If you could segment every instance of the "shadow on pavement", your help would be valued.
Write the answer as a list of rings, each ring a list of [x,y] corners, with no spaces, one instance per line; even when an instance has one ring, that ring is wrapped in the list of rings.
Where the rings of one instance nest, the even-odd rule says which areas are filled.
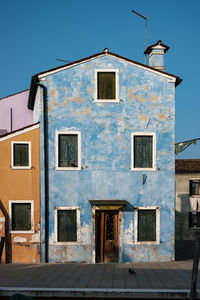
[[[184,241],[175,241],[175,260],[178,261],[189,260],[193,259],[194,247],[194,241],[192,240],[186,240]]]

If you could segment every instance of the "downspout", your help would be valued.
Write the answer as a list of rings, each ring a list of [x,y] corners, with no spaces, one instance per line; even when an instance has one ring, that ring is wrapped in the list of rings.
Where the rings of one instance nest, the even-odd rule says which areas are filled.
[[[43,137],[44,147],[44,188],[45,216],[45,262],[48,263],[49,261],[49,250],[48,246],[49,242],[49,196],[49,178],[48,174],[49,170],[48,161],[48,125],[47,106],[47,88],[37,80],[37,85],[43,89],[43,127],[44,133]]]

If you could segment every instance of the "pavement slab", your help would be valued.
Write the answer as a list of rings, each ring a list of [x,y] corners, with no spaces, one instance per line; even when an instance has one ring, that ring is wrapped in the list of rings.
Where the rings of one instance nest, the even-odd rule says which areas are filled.
[[[21,264],[11,265],[13,264],[0,265],[0,297],[10,296],[16,292],[35,297],[44,297],[55,298],[59,297],[76,298],[97,298],[101,299],[116,298],[133,298],[138,299],[142,298],[157,299],[188,299],[190,291],[192,270],[193,260],[172,262],[140,263],[110,264],[80,264],[76,263],[54,264]],[[199,278],[197,283],[198,293],[198,299],[200,299],[200,282]],[[129,269],[135,271],[130,273]]]

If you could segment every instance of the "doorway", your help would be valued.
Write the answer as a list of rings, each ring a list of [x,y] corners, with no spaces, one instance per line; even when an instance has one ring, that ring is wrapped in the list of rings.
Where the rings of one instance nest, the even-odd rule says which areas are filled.
[[[117,210],[96,210],[95,219],[95,242],[96,258],[96,262],[99,263],[105,262],[106,263],[118,262],[118,217],[119,211]]]

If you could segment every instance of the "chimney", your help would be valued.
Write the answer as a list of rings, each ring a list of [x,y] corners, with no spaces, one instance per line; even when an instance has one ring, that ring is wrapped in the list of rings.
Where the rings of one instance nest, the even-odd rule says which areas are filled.
[[[157,43],[146,48],[146,49],[144,52],[144,54],[148,54],[149,56],[149,66],[150,66],[159,70],[165,71],[164,60],[164,55],[168,50],[170,47],[163,44],[161,40],[160,39]]]

